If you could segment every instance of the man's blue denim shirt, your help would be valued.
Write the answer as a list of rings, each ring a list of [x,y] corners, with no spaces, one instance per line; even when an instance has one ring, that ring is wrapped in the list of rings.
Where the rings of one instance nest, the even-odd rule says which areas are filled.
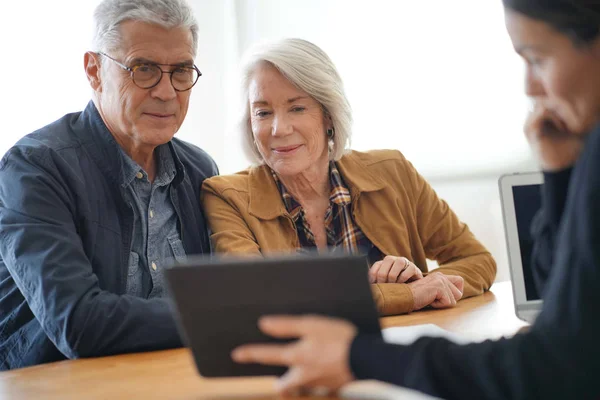
[[[128,266],[127,294],[145,298],[162,297],[165,292],[165,267],[174,260],[180,261],[185,257],[185,253],[178,228],[180,224],[169,194],[171,184],[176,175],[175,164],[168,144],[158,145],[154,152],[156,157],[157,167],[155,179],[151,182],[146,172],[123,150],[121,154],[123,162],[123,170],[122,183],[124,187],[125,198],[132,206],[134,213],[133,235]]]
[[[168,300],[161,298],[145,299],[125,294],[134,218],[134,214],[124,196],[121,150],[102,120],[94,105],[91,101],[83,112],[70,114],[22,139],[5,154],[0,163],[0,369],[12,369],[56,360],[178,347],[182,345]],[[218,173],[216,165],[210,156],[197,147],[173,138],[168,144],[176,165],[176,175],[170,186],[169,194],[178,217],[181,237],[186,254],[208,253],[210,248],[208,231],[200,203],[200,190],[203,180]]]

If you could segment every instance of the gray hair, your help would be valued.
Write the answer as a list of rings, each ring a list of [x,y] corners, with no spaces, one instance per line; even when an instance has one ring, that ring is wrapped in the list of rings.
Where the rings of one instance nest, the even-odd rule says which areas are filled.
[[[350,145],[351,138],[352,118],[351,108],[345,94],[341,78],[334,64],[325,52],[313,43],[300,39],[292,38],[257,46],[250,50],[243,65],[242,74],[242,97],[243,105],[239,124],[243,137],[244,150],[248,157],[260,165],[264,161],[255,143],[250,122],[250,108],[248,102],[250,81],[257,67],[265,63],[271,64],[287,79],[297,87],[319,102],[325,114],[330,117],[334,128],[334,136],[330,144],[329,156],[331,160],[337,160],[342,157]]]
[[[193,55],[196,55],[198,40],[198,24],[193,14],[193,10],[185,0],[103,0],[94,11],[95,29],[93,41],[93,47],[95,51],[102,51],[106,52],[118,49],[121,38],[119,28],[121,23],[128,20],[138,21],[158,25],[168,29],[179,27],[189,28],[192,35]]]

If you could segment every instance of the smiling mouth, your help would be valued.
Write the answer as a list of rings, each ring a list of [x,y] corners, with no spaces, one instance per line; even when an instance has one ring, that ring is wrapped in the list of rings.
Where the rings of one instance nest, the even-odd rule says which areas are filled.
[[[152,117],[165,119],[174,116],[174,114],[167,114],[149,113],[143,113],[145,114]]]
[[[273,148],[272,151],[279,154],[288,154],[292,153],[296,150],[302,146],[300,145],[295,145],[293,146],[287,146],[283,147]]]

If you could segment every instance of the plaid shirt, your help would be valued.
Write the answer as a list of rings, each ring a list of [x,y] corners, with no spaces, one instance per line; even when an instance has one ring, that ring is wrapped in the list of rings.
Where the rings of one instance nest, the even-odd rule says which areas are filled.
[[[334,250],[340,250],[352,254],[362,253],[370,255],[370,259],[375,251],[377,258],[381,259],[381,254],[355,223],[352,216],[350,191],[346,187],[335,164],[332,160],[329,167],[330,171],[330,182],[331,190],[329,198],[330,202],[325,214],[325,225],[327,236],[327,245]],[[312,249],[316,247],[315,239],[309,225],[302,207],[287,190],[274,171],[271,171],[281,195],[285,206],[295,224],[301,249]]]

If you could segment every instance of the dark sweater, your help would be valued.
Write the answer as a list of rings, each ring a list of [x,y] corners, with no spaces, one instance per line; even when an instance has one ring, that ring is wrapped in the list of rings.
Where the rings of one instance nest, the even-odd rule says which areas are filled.
[[[572,170],[545,174],[545,183],[542,190],[543,208],[533,224],[536,241],[534,248],[534,274],[537,286],[544,299],[543,309],[529,331],[512,338],[460,346],[440,338],[422,338],[410,346],[387,344],[382,339],[361,335],[357,336],[352,345],[350,358],[352,371],[358,379],[376,379],[411,388],[447,399],[594,399],[600,398],[600,387],[597,383],[597,376],[600,369],[600,347],[597,342],[600,335],[600,271],[600,126],[588,136],[584,152]]]

